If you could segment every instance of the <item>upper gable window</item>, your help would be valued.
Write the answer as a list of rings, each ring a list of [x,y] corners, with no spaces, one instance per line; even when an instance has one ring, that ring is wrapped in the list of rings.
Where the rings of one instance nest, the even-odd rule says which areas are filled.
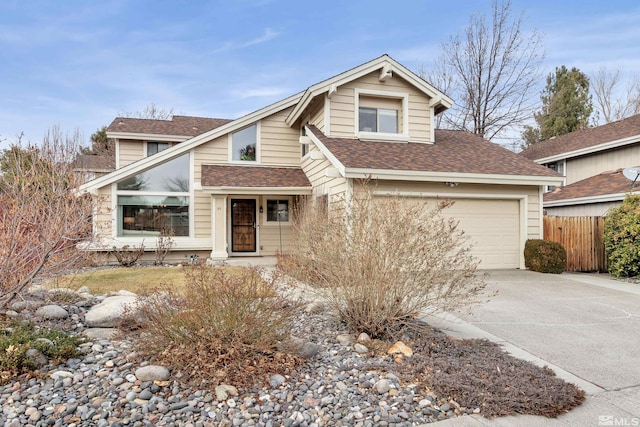
[[[359,130],[367,132],[398,133],[398,110],[394,109],[363,107],[359,107]]]
[[[373,90],[356,89],[355,94],[356,99],[355,103],[357,110],[355,131],[358,138],[371,139],[406,141],[409,139],[408,130],[408,94],[392,92]]]
[[[231,134],[231,160],[236,161],[250,161],[255,162],[257,159],[257,154],[258,128],[257,123]]]
[[[147,156],[152,156],[150,155],[156,154],[164,150],[169,148],[169,143],[163,142],[147,142]]]

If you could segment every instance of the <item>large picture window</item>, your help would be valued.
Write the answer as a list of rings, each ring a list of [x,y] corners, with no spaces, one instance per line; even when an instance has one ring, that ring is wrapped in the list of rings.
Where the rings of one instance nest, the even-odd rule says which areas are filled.
[[[232,154],[231,158],[235,161],[256,161],[257,147],[257,125],[253,125],[236,132],[231,135]]]
[[[157,236],[172,233],[176,236],[189,236],[189,214],[188,197],[165,196],[118,196],[121,231],[120,236]]]
[[[189,153],[153,168],[123,180],[117,183],[117,218],[118,230],[117,235],[121,237],[138,237],[166,235],[172,233],[176,236],[190,236],[189,220],[190,164]]]

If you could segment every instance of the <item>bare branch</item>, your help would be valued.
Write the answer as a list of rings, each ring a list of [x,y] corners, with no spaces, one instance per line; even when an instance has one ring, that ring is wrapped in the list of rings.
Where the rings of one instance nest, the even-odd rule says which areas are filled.
[[[520,126],[531,117],[535,104],[532,91],[539,80],[542,61],[544,57],[542,50],[542,35],[535,30],[530,34],[523,34],[521,17],[514,19],[511,14],[511,1],[502,3],[496,0],[493,4],[489,23],[484,14],[473,14],[463,35],[456,35],[442,45],[442,55],[436,59],[430,72],[425,75],[426,79],[437,83],[448,82],[446,86],[456,103],[437,123],[442,127],[469,131],[489,139],[501,137],[510,130]]]

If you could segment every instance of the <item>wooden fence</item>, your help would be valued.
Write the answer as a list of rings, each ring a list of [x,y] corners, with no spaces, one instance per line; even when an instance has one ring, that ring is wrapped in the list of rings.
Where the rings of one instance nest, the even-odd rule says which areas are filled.
[[[559,242],[565,247],[567,254],[567,271],[579,272],[600,271],[606,271],[606,259],[603,236],[604,226],[604,217],[570,217],[544,216],[544,239]]]

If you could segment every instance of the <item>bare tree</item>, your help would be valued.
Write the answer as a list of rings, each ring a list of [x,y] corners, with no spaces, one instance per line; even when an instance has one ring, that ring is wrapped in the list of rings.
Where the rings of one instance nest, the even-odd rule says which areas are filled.
[[[640,82],[636,77],[631,81],[624,90],[620,91],[621,79],[621,71],[619,68],[612,70],[603,67],[598,70],[595,76],[591,78],[592,82],[591,86],[596,102],[596,110],[600,123],[604,124],[619,120],[640,113]]]
[[[511,1],[502,2],[495,0],[492,5],[491,15],[489,19],[483,14],[471,15],[469,23],[463,34],[452,36],[449,41],[442,44],[442,52],[424,78],[441,89],[447,90],[456,103],[444,116],[440,124],[442,127],[469,131],[488,139],[504,137],[531,117],[535,102],[532,92],[540,81],[542,61],[544,57],[542,49],[542,35],[536,31],[525,33],[522,28],[522,17],[512,18]]]
[[[59,128],[52,128],[46,135],[41,146],[29,144],[23,146],[20,141],[4,152],[0,159],[0,165],[3,173],[0,179],[0,307],[5,307],[17,296],[26,290],[36,277],[55,273],[70,267],[75,267],[84,257],[76,248],[77,242],[90,239],[92,226],[91,222],[92,202],[89,196],[79,196],[72,191],[81,182],[80,177],[73,172],[73,163],[81,139],[78,131],[71,135],[63,135]]]
[[[149,103],[142,111],[138,111],[134,113],[128,112],[123,113],[119,113],[119,116],[129,118],[137,118],[159,120],[171,120],[174,114],[174,108],[166,108],[157,106],[155,103]]]

